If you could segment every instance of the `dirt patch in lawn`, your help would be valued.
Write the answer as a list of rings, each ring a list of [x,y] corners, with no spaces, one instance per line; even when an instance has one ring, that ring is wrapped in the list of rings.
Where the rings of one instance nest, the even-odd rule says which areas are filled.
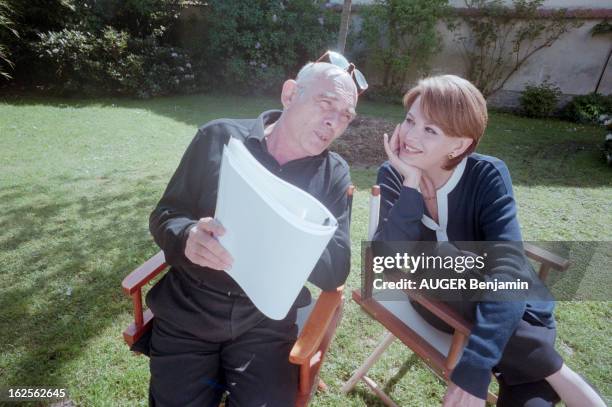
[[[350,125],[344,134],[333,143],[331,150],[337,152],[348,162],[351,167],[362,168],[377,167],[383,163],[386,159],[383,144],[383,135],[385,132],[391,135],[397,123],[385,119],[366,117],[357,117]]]

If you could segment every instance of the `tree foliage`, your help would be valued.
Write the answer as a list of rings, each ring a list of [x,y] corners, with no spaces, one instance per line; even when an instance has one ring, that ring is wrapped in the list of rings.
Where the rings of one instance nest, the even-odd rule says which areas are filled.
[[[376,0],[373,5],[364,8],[362,29],[360,37],[365,45],[364,53],[373,68],[382,74],[382,88],[387,91],[394,92],[400,91],[411,71],[423,73],[429,70],[428,62],[433,53],[440,49],[441,39],[436,27],[439,21],[445,19],[450,9],[447,0]]]
[[[5,0],[0,0],[0,75],[6,79],[11,79],[11,75],[7,72],[12,69],[14,65],[10,58],[9,43],[10,38],[19,38],[19,33],[15,30],[12,18],[13,13],[9,3]]]
[[[202,39],[202,48],[199,54],[201,64],[212,77],[213,82],[220,82],[227,88],[232,88],[246,92],[277,90],[284,79],[294,76],[303,64],[316,58],[333,43],[340,17],[331,10],[325,9],[325,1],[300,0],[286,1],[268,0],[246,1],[238,0],[209,0],[208,6],[205,38]]]

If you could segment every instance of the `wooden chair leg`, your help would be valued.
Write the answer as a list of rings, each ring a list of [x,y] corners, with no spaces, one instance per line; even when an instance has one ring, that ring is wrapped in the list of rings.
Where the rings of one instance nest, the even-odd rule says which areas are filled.
[[[318,390],[322,392],[326,392],[328,389],[328,387],[326,383],[321,379],[319,379],[317,387]]]
[[[383,338],[383,339],[368,358],[365,361],[362,365],[342,387],[341,392],[345,394],[351,391],[355,386],[359,380],[363,378],[374,363],[381,357],[384,352],[391,344],[396,338],[391,332],[387,332]]]
[[[487,399],[486,401],[488,405],[495,406],[497,403],[497,395],[496,395],[490,391],[489,391],[487,395]]]
[[[392,399],[382,390],[380,388],[375,381],[366,376],[363,376],[362,379],[368,386],[381,400],[386,406],[391,407],[400,407],[395,403],[394,403]]]
[[[366,385],[377,395],[386,406],[393,407],[399,407],[388,395],[384,393],[377,383],[366,375],[370,368],[378,361],[385,351],[393,342],[396,338],[393,334],[387,331],[382,340],[372,353],[346,383],[342,386],[341,391],[344,394],[348,393],[355,387],[359,380],[363,380]],[[489,391],[486,400],[487,404],[494,406],[497,401],[497,396],[493,393]],[[438,375],[436,371],[432,369],[432,372],[440,377],[444,381],[449,380]],[[320,381],[319,386],[322,385]],[[431,368],[426,364],[427,367]]]

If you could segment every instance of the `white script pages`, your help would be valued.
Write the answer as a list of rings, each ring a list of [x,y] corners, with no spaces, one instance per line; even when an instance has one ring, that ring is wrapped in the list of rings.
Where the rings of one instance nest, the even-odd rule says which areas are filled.
[[[226,229],[226,234],[218,239],[235,260],[231,269],[226,271],[237,283],[260,311],[271,319],[279,320],[285,317],[321,255],[337,228],[337,220],[327,208],[308,193],[274,175],[255,159],[241,141],[232,138],[224,148],[220,175],[215,217]]]

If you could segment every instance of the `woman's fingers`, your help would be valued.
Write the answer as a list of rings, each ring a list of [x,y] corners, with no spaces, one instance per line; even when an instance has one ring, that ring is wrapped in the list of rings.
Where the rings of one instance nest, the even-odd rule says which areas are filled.
[[[400,136],[399,135],[400,125],[398,124],[394,130],[390,143],[391,148],[394,153],[399,156],[400,146],[400,139],[399,141]]]
[[[400,125],[398,124],[395,128],[393,133],[390,139],[387,133],[384,133],[384,138],[385,150],[390,160],[392,159],[391,155],[392,155],[399,159],[400,145]]]
[[[396,155],[395,154],[390,144],[390,142],[389,137],[387,133],[384,133],[384,148],[389,160],[393,161]]]
[[[402,161],[399,156],[400,142],[400,125],[397,125],[390,140],[387,133],[384,133],[384,148],[390,164],[404,177],[404,185],[414,188],[417,188],[421,177],[421,170],[409,164]]]
[[[398,155],[393,151],[390,143],[388,134],[384,132],[384,147],[390,163],[396,170],[403,174],[404,172],[403,164]]]

